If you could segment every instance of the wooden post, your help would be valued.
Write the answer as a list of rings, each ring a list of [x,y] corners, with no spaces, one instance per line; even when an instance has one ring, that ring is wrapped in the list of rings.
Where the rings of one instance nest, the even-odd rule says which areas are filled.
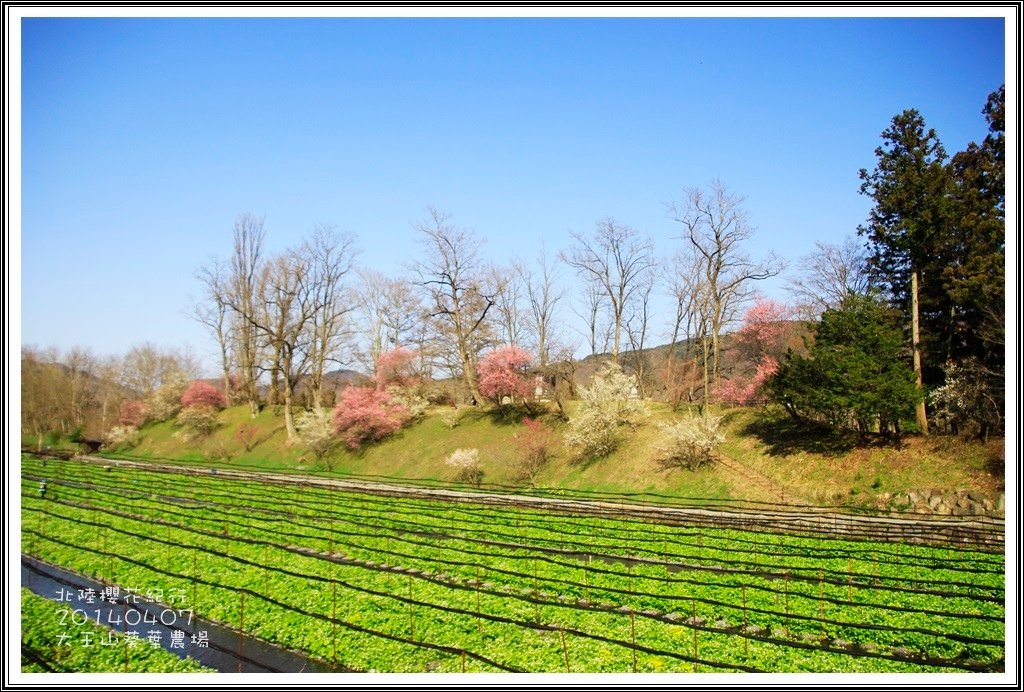
[[[637,660],[635,626],[635,620],[634,613],[630,610],[631,633],[633,664],[633,672],[635,673],[638,671]]]
[[[466,653],[464,649],[462,652],[461,650],[461,672],[464,673],[466,672]]]
[[[197,577],[197,558],[195,545],[192,549],[192,605],[193,611],[197,611],[198,609],[196,588],[197,589],[196,583]]]
[[[744,629],[744,634],[747,635],[748,623],[746,603],[746,587],[744,583],[742,587],[743,615]],[[746,657],[748,654],[748,650],[749,640],[747,636],[744,636],[744,652]]]
[[[567,647],[564,632],[564,628],[559,628],[560,637],[564,655],[566,667],[566,672],[571,674],[570,661],[569,656],[567,651]]]
[[[410,634],[410,639],[415,640],[414,621],[413,603],[411,602],[413,595],[412,574],[408,575],[408,592],[410,601],[409,606]]]
[[[849,600],[850,604],[853,604],[853,580],[852,559],[852,555],[849,559]]]
[[[789,600],[788,589],[789,579],[790,575],[788,571],[785,574],[785,607],[786,627],[787,637],[790,629],[789,604]]]
[[[823,642],[825,638],[824,625],[824,604],[825,602],[823,596],[823,568],[819,568],[819,609],[820,633],[820,638]]]
[[[475,590],[476,598],[476,610],[478,630],[478,634],[482,634],[482,625],[480,601],[480,588],[481,584],[480,577],[480,570],[479,565],[476,565],[476,586]]]
[[[264,542],[262,551],[263,577],[263,588],[264,594],[269,595],[269,587],[268,582],[269,574],[267,554],[267,544]]]
[[[240,619],[238,641],[238,673],[242,672],[243,641],[244,623],[244,591],[239,592],[240,600]]]
[[[336,609],[337,603],[336,595],[337,587],[337,582],[332,579],[332,662],[332,666],[335,670],[337,667],[337,652],[336,647],[337,619]]]
[[[691,623],[693,630],[694,661],[694,672],[698,672],[698,665],[697,661],[698,655],[698,632],[696,620],[696,615],[695,598],[691,598],[692,606],[692,616]]]

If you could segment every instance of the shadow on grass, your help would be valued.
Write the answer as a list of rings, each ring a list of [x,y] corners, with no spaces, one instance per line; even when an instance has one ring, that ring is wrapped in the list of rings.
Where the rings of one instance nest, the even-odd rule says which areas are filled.
[[[811,453],[827,456],[841,456],[847,454],[856,448],[876,445],[882,440],[863,439],[854,431],[838,431],[827,426],[811,422],[795,420],[788,416],[765,412],[744,426],[741,430],[742,434],[754,436],[768,447],[768,453],[773,456],[785,456],[800,453]]]
[[[1005,459],[1002,453],[994,452],[989,452],[985,464],[985,470],[994,477],[1000,480],[999,485],[999,490],[1004,490],[1005,478]]]
[[[523,419],[528,417],[535,419],[545,414],[543,407],[531,403],[521,404],[517,403],[481,408],[479,412],[480,417],[486,416],[493,424],[503,426],[514,426],[523,424]]]

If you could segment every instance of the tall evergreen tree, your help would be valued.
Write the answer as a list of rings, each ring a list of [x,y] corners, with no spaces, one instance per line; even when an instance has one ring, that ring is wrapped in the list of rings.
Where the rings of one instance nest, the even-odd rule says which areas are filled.
[[[899,434],[901,420],[910,414],[922,397],[914,378],[904,359],[904,340],[893,324],[899,315],[870,296],[849,294],[838,308],[828,308],[813,329],[813,340],[809,344],[807,357],[789,351],[775,373],[766,381],[766,389],[773,400],[783,405],[794,418],[823,421],[837,428],[853,425],[864,435],[876,424],[879,431]]]
[[[942,388],[948,401],[984,401],[986,405],[974,405],[969,413],[981,435],[999,431],[1002,426],[1005,397],[1005,220],[1005,155],[1004,124],[1005,90],[1001,87],[989,96],[983,111],[990,131],[981,144],[973,143],[953,157],[949,167],[953,183],[952,196],[955,212],[951,219],[951,231],[943,249],[944,265],[941,278],[950,303],[946,349],[946,370],[959,373]],[[965,396],[967,386],[974,395]]]
[[[956,154],[950,163],[955,207],[948,258],[942,278],[956,311],[951,320],[948,359],[957,360],[974,357],[1002,373],[1005,357],[1003,349],[1005,280],[1005,196],[1004,87],[991,94],[983,111],[989,124],[989,133],[980,145],[972,142],[965,150]]]
[[[910,109],[894,117],[889,128],[882,133],[883,145],[875,149],[877,160],[875,171],[860,170],[861,192],[875,200],[867,225],[858,228],[859,234],[867,236],[872,253],[871,266],[880,284],[887,288],[893,301],[904,310],[910,321],[914,369],[918,388],[923,391],[924,356],[921,325],[924,312],[933,315],[944,313],[942,302],[940,255],[935,251],[941,246],[946,235],[950,209],[950,176],[946,164],[946,153],[934,130],[926,128],[924,120],[918,111]],[[918,428],[925,435],[928,430],[924,402],[922,397],[915,410]]]

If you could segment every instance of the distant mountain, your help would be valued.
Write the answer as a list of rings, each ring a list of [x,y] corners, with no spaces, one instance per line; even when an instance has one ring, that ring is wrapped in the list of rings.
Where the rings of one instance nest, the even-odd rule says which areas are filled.
[[[339,388],[349,385],[365,384],[371,379],[369,376],[357,371],[349,369],[340,369],[325,373],[324,377],[325,385],[329,387],[332,386]]]

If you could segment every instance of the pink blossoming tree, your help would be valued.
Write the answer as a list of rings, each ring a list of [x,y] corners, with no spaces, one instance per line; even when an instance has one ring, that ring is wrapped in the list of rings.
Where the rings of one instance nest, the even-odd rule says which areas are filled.
[[[219,409],[226,406],[226,400],[223,392],[219,389],[207,382],[197,380],[190,383],[181,396],[181,405],[186,408],[203,408]]]
[[[333,410],[333,423],[335,431],[351,449],[357,449],[365,443],[378,441],[397,431],[412,418],[408,408],[394,401],[390,392],[369,387],[349,387],[342,392],[340,400]]]
[[[531,395],[530,382],[525,373],[533,358],[523,349],[516,346],[504,346],[490,352],[481,359],[477,369],[479,386],[481,394],[499,405],[505,397],[524,399]]]

